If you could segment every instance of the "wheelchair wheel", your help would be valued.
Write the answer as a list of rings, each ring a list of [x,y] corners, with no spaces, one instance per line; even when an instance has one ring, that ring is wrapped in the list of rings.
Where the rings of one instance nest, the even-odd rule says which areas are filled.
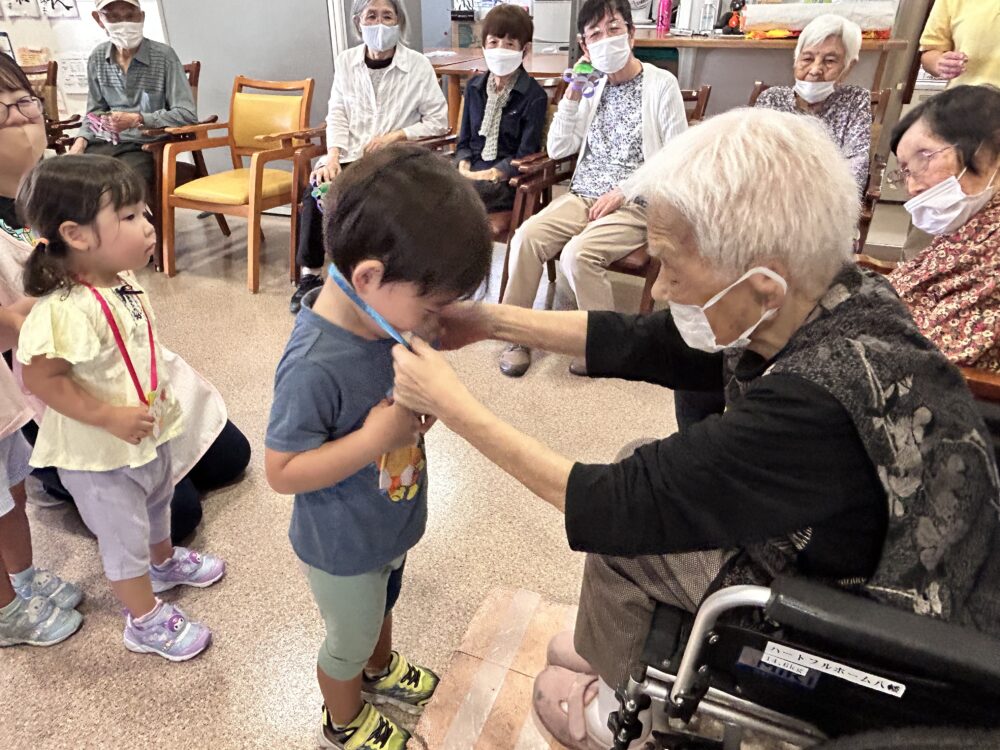
[[[934,727],[930,728],[913,728],[882,730],[857,734],[843,737],[815,746],[815,750],[1000,750],[1000,731],[951,727]]]

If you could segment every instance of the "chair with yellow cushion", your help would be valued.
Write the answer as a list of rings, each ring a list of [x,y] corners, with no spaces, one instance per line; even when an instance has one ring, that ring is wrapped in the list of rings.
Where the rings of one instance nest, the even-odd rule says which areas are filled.
[[[250,79],[240,76],[234,80],[229,122],[201,124],[166,130],[173,135],[193,135],[194,139],[168,144],[164,150],[165,171],[162,198],[163,234],[163,270],[169,276],[175,275],[175,209],[180,208],[239,216],[248,219],[248,289],[255,293],[259,287],[259,259],[262,236],[260,225],[262,211],[291,203],[299,166],[295,156],[299,144],[288,138],[261,140],[259,136],[277,132],[299,131],[307,127],[314,84],[313,79],[282,82]],[[217,147],[229,147],[234,169],[177,185],[177,155]],[[271,161],[293,161],[293,172],[266,167]],[[292,212],[292,231],[294,235],[297,216]],[[215,130],[225,130],[225,135],[209,136]],[[244,164],[245,158],[250,158],[249,169]]]

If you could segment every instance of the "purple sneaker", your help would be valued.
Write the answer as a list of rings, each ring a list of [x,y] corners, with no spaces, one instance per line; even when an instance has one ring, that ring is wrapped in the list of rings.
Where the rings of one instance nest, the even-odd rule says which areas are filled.
[[[153,592],[160,593],[181,585],[187,585],[201,588],[209,586],[221,579],[225,573],[225,563],[217,557],[192,551],[180,546],[174,548],[173,556],[162,567],[150,566],[150,575]]]
[[[157,607],[147,621],[138,624],[128,613],[123,637],[126,649],[138,653],[154,653],[174,662],[186,661],[196,656],[205,650],[211,642],[211,631],[204,625],[190,621],[179,607],[158,600]]]

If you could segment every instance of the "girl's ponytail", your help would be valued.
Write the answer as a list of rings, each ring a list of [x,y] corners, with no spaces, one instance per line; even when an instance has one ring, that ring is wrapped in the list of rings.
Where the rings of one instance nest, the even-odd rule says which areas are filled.
[[[67,248],[60,238],[49,242],[43,239],[36,243],[26,262],[23,275],[24,292],[29,296],[40,297],[62,288],[68,289],[73,283],[68,267]]]

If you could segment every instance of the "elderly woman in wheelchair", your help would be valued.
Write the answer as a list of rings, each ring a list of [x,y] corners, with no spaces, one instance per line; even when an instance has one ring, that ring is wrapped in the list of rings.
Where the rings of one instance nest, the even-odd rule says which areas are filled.
[[[677,389],[727,388],[727,411],[678,434],[631,449],[609,466],[575,463],[501,421],[468,392],[442,355],[420,340],[396,349],[396,398],[419,413],[433,415],[565,515],[570,546],[588,553],[576,629],[549,644],[549,666],[536,678],[534,704],[540,721],[569,748],[638,747],[656,729],[703,714],[807,745],[860,729],[921,724],[990,725],[1000,694],[1000,645],[987,636],[1000,630],[1000,481],[986,432],[959,371],[923,336],[885,279],[854,264],[851,245],[859,207],[851,169],[818,124],[787,113],[750,109],[720,114],[680,136],[637,173],[630,190],[647,200],[650,250],[663,264],[653,294],[670,308],[641,318],[609,312],[552,312],[464,302],[443,312],[443,346],[453,348],[484,339],[512,341],[586,358],[589,376],[642,380]],[[660,734],[667,747],[685,746],[683,732]],[[737,731],[729,729],[726,747],[739,747]]]

